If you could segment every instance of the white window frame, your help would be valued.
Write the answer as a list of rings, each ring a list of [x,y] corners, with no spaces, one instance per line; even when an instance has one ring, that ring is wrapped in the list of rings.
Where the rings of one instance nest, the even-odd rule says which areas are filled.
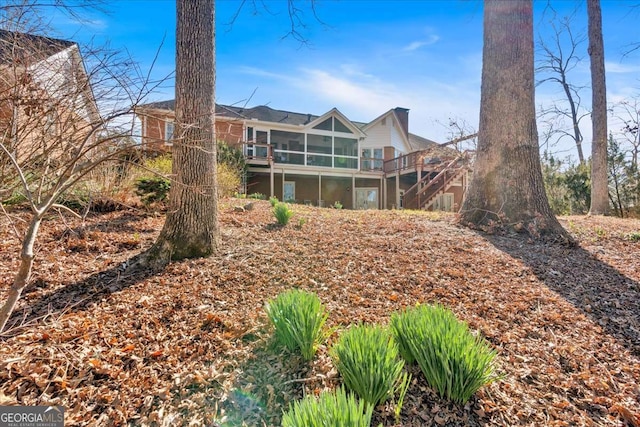
[[[172,145],[173,137],[175,130],[175,122],[172,120],[166,120],[165,122],[164,135],[164,143],[167,145]]]
[[[455,197],[454,193],[443,193],[436,198],[436,202],[435,203],[436,205],[434,210],[436,210],[446,212],[453,212],[455,203]],[[444,201],[445,197],[449,199],[450,199],[451,203],[450,204],[450,209],[444,209],[445,205]]]
[[[283,184],[283,191],[282,198],[284,202],[288,202],[295,201],[295,192],[296,194],[295,185],[295,181],[284,181]],[[291,185],[293,192],[293,197],[291,198],[287,198],[285,192],[286,194],[286,187],[287,185]]]
[[[377,187],[356,187],[354,190],[356,206],[354,208],[358,210],[359,209],[375,209],[375,210],[379,209],[380,199],[380,189]],[[365,208],[358,206],[358,202],[357,193],[360,191],[375,191],[376,193],[376,201],[375,206],[369,206],[367,201]]]

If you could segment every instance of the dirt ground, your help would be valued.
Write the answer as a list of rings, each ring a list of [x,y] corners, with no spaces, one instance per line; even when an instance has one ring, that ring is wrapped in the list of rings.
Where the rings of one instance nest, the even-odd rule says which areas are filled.
[[[161,271],[128,268],[135,256],[152,244],[164,221],[164,216],[135,210],[91,215],[84,221],[55,213],[43,224],[33,278],[0,342],[0,404],[61,405],[66,408],[66,425],[234,425],[263,426],[279,425],[281,415],[291,400],[337,386],[340,382],[327,351],[341,329],[358,322],[387,322],[392,312],[417,303],[443,303],[485,337],[498,351],[497,363],[502,379],[480,390],[466,405],[451,404],[435,395],[416,368],[398,421],[390,404],[376,407],[374,425],[439,426],[640,426],[640,221],[611,218],[565,217],[560,221],[579,243],[578,248],[532,241],[525,235],[487,235],[457,226],[453,215],[398,211],[352,211],[293,206],[295,215],[287,227],[277,227],[268,202],[259,200],[251,211],[239,212],[233,208],[246,200],[225,199],[220,207],[221,249],[215,257],[173,263]],[[265,302],[293,286],[316,292],[330,313],[327,325],[338,329],[310,364],[273,346],[264,308]],[[0,301],[4,300],[18,262],[19,243],[13,228],[23,231],[25,212],[14,212],[12,219],[0,217]]]

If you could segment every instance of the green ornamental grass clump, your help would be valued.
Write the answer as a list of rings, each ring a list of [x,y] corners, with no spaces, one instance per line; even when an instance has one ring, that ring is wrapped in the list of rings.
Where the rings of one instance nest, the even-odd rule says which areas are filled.
[[[315,354],[318,345],[324,340],[325,336],[322,329],[328,315],[316,294],[294,289],[280,294],[274,299],[268,302],[266,310],[269,319],[275,329],[275,338],[277,342],[291,351],[300,351],[304,359],[308,361],[312,359]]]
[[[459,321],[451,311],[440,305],[420,305],[392,316],[391,325],[396,340],[401,343],[403,356],[409,355],[409,359],[417,362],[427,381],[442,396],[463,404],[481,387],[497,379],[494,363],[496,353],[482,337],[472,334],[465,322]]]
[[[399,357],[397,345],[388,330],[378,325],[359,325],[345,331],[331,350],[331,357],[346,386],[353,391],[362,399],[374,406],[391,398],[402,386],[403,381],[402,370],[405,362]]]
[[[414,328],[421,316],[422,310],[406,310],[401,313],[392,313],[389,325],[395,340],[398,345],[399,353],[408,365],[411,365],[416,361],[411,351],[407,338],[409,335],[409,331]]]
[[[300,401],[294,402],[283,416],[281,426],[286,427],[329,427],[369,427],[371,422],[373,406],[365,404],[362,400],[358,401],[354,394],[348,393],[341,387],[332,392],[322,392],[319,397],[309,396]]]
[[[286,203],[276,203],[273,209],[273,213],[276,219],[278,224],[283,225],[288,224],[289,220],[293,216],[293,212]]]
[[[269,197],[269,200],[271,207],[275,207],[278,202],[278,198],[274,196],[270,196],[272,197]]]

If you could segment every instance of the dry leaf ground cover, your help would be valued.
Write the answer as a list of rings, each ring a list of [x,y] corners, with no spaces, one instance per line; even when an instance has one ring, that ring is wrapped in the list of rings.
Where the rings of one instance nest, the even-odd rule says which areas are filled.
[[[327,347],[343,327],[359,322],[387,322],[392,311],[418,303],[443,303],[485,336],[498,351],[498,365],[503,378],[478,392],[467,405],[456,405],[436,397],[416,370],[398,424],[390,405],[376,408],[374,425],[441,426],[640,426],[640,324],[639,221],[577,217],[561,219],[580,244],[575,248],[531,242],[524,236],[486,235],[455,226],[453,216],[401,211],[361,212],[294,206],[295,215],[287,227],[277,227],[268,202],[256,202],[254,210],[239,213],[233,207],[246,201],[229,199],[221,205],[222,248],[215,258],[177,262],[158,272],[127,268],[134,256],[150,246],[163,223],[163,217],[132,210],[91,216],[85,221],[53,215],[43,226],[34,278],[11,321],[14,327],[0,338],[0,404],[60,404],[66,408],[66,425],[277,425],[290,400],[336,386],[340,381],[324,346],[311,364],[273,347],[263,307],[267,300],[294,286],[317,293],[330,312],[328,325],[337,329]],[[18,262],[18,242],[6,218],[0,220],[0,296],[3,300]]]

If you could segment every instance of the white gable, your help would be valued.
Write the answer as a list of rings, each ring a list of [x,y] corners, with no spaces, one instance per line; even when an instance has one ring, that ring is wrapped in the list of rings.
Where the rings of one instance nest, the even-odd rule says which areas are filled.
[[[375,119],[364,127],[367,136],[361,144],[362,148],[377,148],[392,147],[399,152],[408,153],[412,151],[407,139],[404,135],[400,124],[392,109]]]
[[[332,131],[327,129],[322,129],[322,125],[328,121],[326,120],[333,118],[336,128],[335,132],[351,133],[356,138],[361,138],[365,136],[365,133],[336,108],[334,108],[329,111],[306,125],[305,129],[317,131],[317,130]],[[346,128],[346,132],[342,129]]]
[[[39,62],[28,67],[35,81],[53,98],[62,102],[68,110],[77,112],[81,117],[89,122],[96,121],[97,109],[88,87],[84,88],[87,83],[79,80],[81,75],[87,78],[77,45],[75,44]]]

